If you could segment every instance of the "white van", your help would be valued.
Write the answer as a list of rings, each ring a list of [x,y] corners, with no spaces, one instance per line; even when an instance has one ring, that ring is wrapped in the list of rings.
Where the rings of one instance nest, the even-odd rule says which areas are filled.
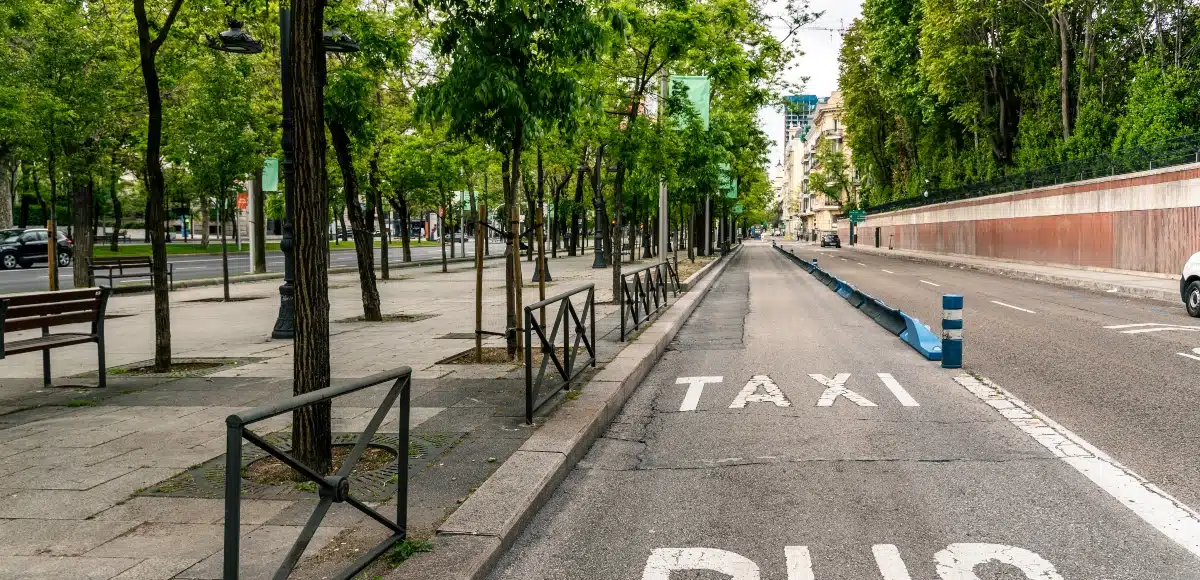
[[[1181,296],[1188,314],[1194,317],[1200,317],[1200,252],[1192,255],[1185,265],[1182,272],[1180,284]]]

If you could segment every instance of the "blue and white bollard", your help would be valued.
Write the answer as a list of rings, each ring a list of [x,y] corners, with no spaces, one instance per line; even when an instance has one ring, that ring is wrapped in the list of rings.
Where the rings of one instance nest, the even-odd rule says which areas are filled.
[[[818,265],[818,259],[815,257],[814,257],[811,262],[814,267],[817,267]]]
[[[941,367],[946,368],[962,368],[963,333],[963,319],[962,315],[963,299],[961,295],[946,294],[942,298],[943,313],[942,328],[942,358]]]

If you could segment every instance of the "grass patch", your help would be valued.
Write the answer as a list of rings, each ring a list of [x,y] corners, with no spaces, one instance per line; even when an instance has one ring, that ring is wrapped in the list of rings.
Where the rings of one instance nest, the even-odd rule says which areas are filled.
[[[433,544],[426,540],[409,538],[396,545],[388,555],[388,561],[393,567],[397,566],[418,553],[425,553],[433,551]]]
[[[95,401],[86,399],[72,399],[65,405],[72,408],[77,407],[81,407],[96,406],[100,404]]]
[[[319,487],[315,482],[309,481],[295,483],[294,488],[299,491],[303,491],[315,493],[318,491]]]

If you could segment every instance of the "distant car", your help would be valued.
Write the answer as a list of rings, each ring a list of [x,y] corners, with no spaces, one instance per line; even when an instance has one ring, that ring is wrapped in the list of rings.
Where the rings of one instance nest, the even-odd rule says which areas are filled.
[[[822,247],[832,246],[837,248],[841,247],[839,235],[835,233],[827,233],[822,235],[820,245]]]
[[[30,228],[3,230],[0,234],[0,268],[7,269],[13,269],[19,266],[23,268],[30,268],[34,263],[47,261],[49,231],[43,228]],[[73,242],[60,231],[57,237],[57,264],[61,267],[71,266],[72,261],[72,254]]]
[[[1188,314],[1193,317],[1200,317],[1200,252],[1192,255],[1185,265],[1181,277],[1181,296]]]

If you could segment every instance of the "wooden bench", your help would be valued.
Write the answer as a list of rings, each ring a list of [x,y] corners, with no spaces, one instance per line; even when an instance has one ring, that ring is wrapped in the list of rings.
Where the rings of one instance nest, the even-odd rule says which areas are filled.
[[[68,291],[24,293],[0,296],[0,361],[9,355],[38,351],[43,352],[43,380],[48,388],[51,384],[50,349],[96,342],[98,351],[99,387],[106,387],[106,377],[103,322],[107,303],[112,289],[95,287]],[[42,328],[42,336],[6,342],[6,333],[28,330]],[[50,332],[50,328],[77,323],[91,323],[91,332]]]
[[[152,258],[148,256],[130,257],[96,258],[89,259],[89,263],[93,276],[98,281],[106,278],[109,287],[113,287],[114,279],[151,277],[152,273]],[[168,261],[167,268],[170,289],[173,290],[173,264]]]
[[[96,243],[110,242],[113,239],[114,235],[123,242],[130,242],[131,239],[127,231],[121,231],[115,234],[110,233],[108,234],[101,234],[96,236]]]

